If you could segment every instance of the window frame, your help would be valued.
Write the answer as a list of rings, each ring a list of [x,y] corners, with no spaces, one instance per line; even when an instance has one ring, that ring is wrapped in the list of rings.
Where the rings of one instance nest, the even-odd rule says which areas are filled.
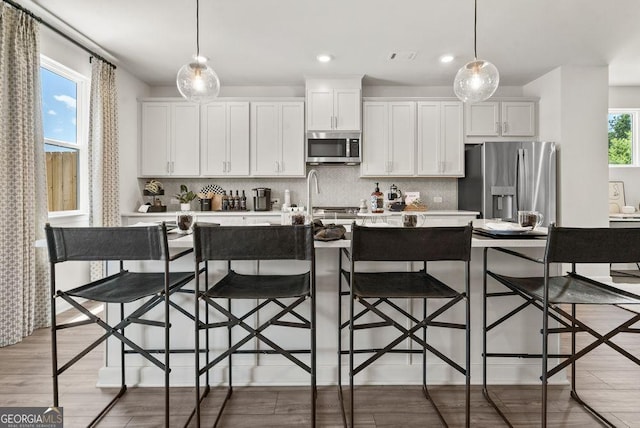
[[[640,167],[640,127],[639,123],[640,117],[640,108],[608,108],[607,122],[609,115],[614,114],[614,115],[627,114],[631,115],[632,119],[632,137],[631,142],[632,156],[632,160],[631,164],[624,165],[624,164],[608,164],[609,168],[627,168]]]
[[[72,143],[46,138],[43,131],[43,151],[45,144],[78,150],[78,175],[77,210],[53,211],[48,212],[48,219],[56,218],[89,215],[89,178],[88,139],[89,117],[89,98],[90,78],[44,55],[40,55],[40,67],[72,81],[76,84],[76,142]],[[44,119],[44,109],[40,109]]]

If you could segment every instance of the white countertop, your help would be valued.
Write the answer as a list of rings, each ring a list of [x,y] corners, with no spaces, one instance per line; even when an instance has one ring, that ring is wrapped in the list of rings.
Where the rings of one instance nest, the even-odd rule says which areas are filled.
[[[547,240],[542,237],[530,238],[519,238],[515,237],[501,238],[495,238],[480,236],[474,234],[472,238],[472,248],[498,247],[519,248],[544,248]],[[330,248],[349,248],[351,244],[350,239],[342,239],[333,241],[315,241],[315,249]],[[174,248],[187,248],[193,245],[192,235],[188,234],[179,238],[169,240],[169,247]],[[486,221],[482,219],[474,220],[474,227],[483,227]],[[387,223],[376,223],[370,226],[379,227],[386,227]],[[350,230],[350,225],[344,225],[348,233]],[[546,232],[546,228],[538,228],[541,230]]]
[[[263,211],[206,211],[190,210],[197,216],[274,216],[281,215],[283,212],[279,210]],[[407,211],[406,213],[428,216],[472,216],[476,217],[480,213],[475,211],[455,210],[428,210],[426,211]],[[140,217],[163,216],[175,217],[180,211],[153,212],[143,213],[137,212],[123,212],[120,216],[133,217]],[[373,217],[380,216],[393,216],[400,215],[404,212],[386,211],[383,213],[371,213],[357,214],[360,216],[369,216]],[[322,215],[318,215],[317,218],[322,218]]]

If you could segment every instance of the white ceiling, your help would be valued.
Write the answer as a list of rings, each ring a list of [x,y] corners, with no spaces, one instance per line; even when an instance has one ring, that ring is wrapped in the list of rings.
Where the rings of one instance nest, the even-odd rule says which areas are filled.
[[[451,85],[457,69],[473,57],[473,0],[200,0],[200,49],[219,76],[223,85],[304,85],[304,75],[326,75],[363,74],[365,85],[399,85],[440,86]],[[522,85],[561,65],[609,65],[609,84],[616,86],[640,86],[640,0],[478,0],[478,57],[493,62],[500,71],[502,85]],[[195,0],[18,0],[22,4],[47,20],[56,17],[87,38],[83,40],[118,65],[151,85],[174,85],[177,70],[195,54]],[[392,51],[416,51],[414,61],[391,61],[386,58]],[[335,60],[328,64],[319,64],[314,57],[323,52],[333,55]],[[439,64],[438,57],[446,52],[455,55],[454,61],[448,65]]]

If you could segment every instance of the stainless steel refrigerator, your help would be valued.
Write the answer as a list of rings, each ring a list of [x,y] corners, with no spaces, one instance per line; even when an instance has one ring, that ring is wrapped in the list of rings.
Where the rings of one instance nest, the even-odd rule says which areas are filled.
[[[479,211],[482,218],[499,218],[509,221],[516,221],[518,210],[532,210],[540,212],[544,217],[542,225],[546,226],[556,221],[556,147],[554,142],[486,142],[481,144],[467,146],[465,150],[465,177],[458,180],[458,209]]]

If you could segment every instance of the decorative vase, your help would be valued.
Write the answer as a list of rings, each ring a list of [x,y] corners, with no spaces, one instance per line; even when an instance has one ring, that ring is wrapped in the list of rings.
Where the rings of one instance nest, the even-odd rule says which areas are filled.
[[[185,211],[178,212],[176,218],[176,222],[178,233],[183,234],[187,234],[192,233],[193,225],[196,221],[196,217],[194,213],[188,210],[183,210]]]

